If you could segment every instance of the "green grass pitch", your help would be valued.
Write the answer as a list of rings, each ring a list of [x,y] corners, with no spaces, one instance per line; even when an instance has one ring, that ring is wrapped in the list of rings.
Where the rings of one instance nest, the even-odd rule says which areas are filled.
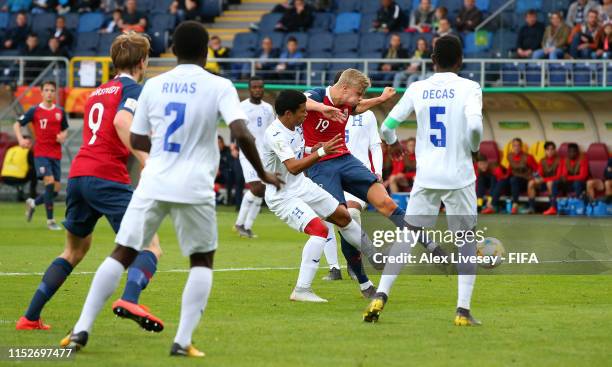
[[[260,238],[250,240],[238,238],[231,229],[236,213],[222,207],[218,212],[219,246],[216,258],[213,290],[204,316],[194,335],[194,344],[207,353],[205,360],[173,359],[167,356],[177,327],[182,291],[187,274],[176,270],[187,270],[188,259],[181,257],[170,222],[166,220],[159,232],[164,250],[158,272],[140,300],[166,322],[162,334],[145,333],[133,322],[115,318],[108,303],[97,320],[87,346],[72,362],[21,362],[21,365],[148,366],[197,365],[204,363],[209,366],[422,366],[436,365],[497,366],[610,366],[610,337],[612,326],[612,278],[608,275],[510,275],[482,276],[477,279],[472,306],[474,314],[485,324],[478,328],[460,328],[452,325],[456,299],[456,277],[440,275],[400,276],[378,324],[368,324],[361,322],[361,314],[366,304],[353,281],[323,282],[326,269],[321,269],[314,284],[315,292],[329,300],[329,304],[303,304],[290,302],[288,298],[295,282],[305,236],[293,231],[266,210],[258,217],[254,229]],[[105,220],[99,221],[91,251],[44,310],[42,318],[53,327],[50,331],[27,332],[14,330],[15,322],[23,314],[46,266],[63,250],[64,232],[50,232],[45,228],[43,209],[37,212],[32,223],[25,224],[22,205],[1,203],[0,211],[0,346],[55,346],[77,320],[94,271],[112,249],[114,236]],[[528,232],[534,241],[565,229],[570,222],[564,218],[488,216],[489,226],[507,229],[515,225]],[[587,238],[594,235],[588,219],[572,219],[574,235]],[[598,224],[604,235],[594,236],[610,249],[610,220]],[[63,214],[64,207],[58,204],[56,211]],[[119,297],[123,283],[112,298]],[[4,360],[0,364],[15,364]]]

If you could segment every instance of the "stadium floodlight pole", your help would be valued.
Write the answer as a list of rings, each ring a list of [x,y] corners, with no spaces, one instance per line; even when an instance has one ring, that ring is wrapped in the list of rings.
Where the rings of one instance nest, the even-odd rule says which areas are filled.
[[[516,2],[516,0],[509,0],[492,14],[482,22],[476,27],[475,26],[474,32],[476,32],[483,28],[486,25],[504,11],[508,7]]]

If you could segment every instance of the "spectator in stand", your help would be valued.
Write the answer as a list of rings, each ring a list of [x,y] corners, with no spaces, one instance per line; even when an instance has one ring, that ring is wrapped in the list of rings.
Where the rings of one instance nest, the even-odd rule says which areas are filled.
[[[421,0],[418,8],[412,11],[410,18],[409,27],[412,30],[422,33],[426,33],[430,32],[434,21],[434,15],[435,11],[431,5],[431,0]]]
[[[70,54],[69,54],[67,49],[66,48],[62,48],[60,42],[57,38],[51,37],[48,41],[48,46],[46,52],[46,56],[61,57],[63,57],[70,58]]]
[[[612,59],[612,21],[608,21],[600,30],[596,36],[595,41],[596,49],[592,53],[591,57],[594,59]]]
[[[39,45],[39,38],[35,33],[31,33],[26,40],[26,44],[25,48],[21,52],[22,56],[32,57],[36,57],[45,56],[45,49]],[[27,61],[26,64],[24,74],[24,80],[26,84],[32,83],[40,74],[43,68],[47,66],[48,62],[44,61],[39,61],[35,60],[33,61]]]
[[[587,15],[586,22],[583,24],[576,25],[572,30],[568,39],[568,43],[570,44],[569,53],[575,59],[587,59],[591,57],[592,52],[596,50],[597,46],[595,39],[599,29],[599,15],[597,10],[591,9]]]
[[[603,0],[603,4],[601,5],[599,9],[600,17],[600,21],[603,23],[607,23],[608,21],[612,21],[612,0]]]
[[[438,27],[436,33],[436,37],[441,37],[449,35],[458,37],[457,36],[453,30],[452,28],[449,20],[445,18],[443,18],[439,20]]]
[[[103,25],[99,32],[102,33],[116,33],[121,32],[123,25],[122,13],[121,9],[115,9],[112,13],[112,18],[108,19]]]
[[[599,6],[598,2],[591,0],[577,0],[571,4],[568,9],[566,19],[566,23],[568,27],[572,28],[578,25],[585,23],[588,12],[592,9],[598,10]]]
[[[24,48],[26,44],[26,40],[30,32],[30,29],[27,24],[27,16],[25,12],[20,12],[16,17],[16,26],[8,29],[4,40],[3,45],[5,49],[20,49]]]
[[[71,32],[66,28],[65,23],[65,18],[62,16],[57,16],[55,23],[55,30],[51,34],[51,38],[56,38],[59,42],[60,48],[64,49],[68,49],[72,46],[73,40],[73,36]]]
[[[436,9],[434,13],[434,18],[432,24],[434,29],[438,30],[440,20],[443,19],[447,19],[448,17],[448,10],[446,7],[442,6],[437,8]]]
[[[276,67],[276,63],[267,61],[268,59],[272,59],[279,58],[280,54],[278,50],[274,48],[273,42],[270,37],[263,37],[261,44],[261,49],[256,57],[260,60],[255,63],[256,73],[261,76],[265,79],[274,79],[274,71]]]
[[[416,139],[413,136],[406,141],[406,152],[402,158],[393,161],[393,167],[392,172],[389,178],[389,187],[392,193],[407,191],[412,187],[416,173],[417,164],[416,160],[415,151]]]
[[[280,57],[281,61],[277,64],[275,70],[281,75],[280,79],[294,81],[298,70],[302,68],[302,64],[293,60],[301,59],[304,57],[301,51],[299,51],[297,39],[294,37],[289,37],[287,41],[286,49],[281,53]]]
[[[305,32],[311,27],[314,20],[314,9],[309,5],[305,4],[305,0],[294,0],[294,6],[286,11],[274,29],[278,31],[291,32]]]
[[[56,4],[55,0],[34,0],[32,4],[31,14],[39,14],[48,12],[53,11],[56,5]]]
[[[380,32],[401,32],[405,26],[406,21],[404,13],[400,6],[392,0],[381,0],[381,7],[378,9],[376,18],[373,22],[373,29]]]
[[[535,212],[535,200],[538,193],[547,191],[551,197],[550,201],[552,202],[553,183],[560,178],[562,166],[560,157],[558,156],[555,143],[551,141],[547,141],[544,146],[545,150],[545,156],[539,163],[537,172],[528,184],[527,193],[529,200],[529,206],[526,213],[531,214]]]
[[[228,58],[230,54],[230,49],[223,46],[220,37],[216,35],[210,36],[209,45],[209,56],[206,62],[213,62],[217,64],[218,69],[218,73],[222,73],[229,65],[229,63],[220,63],[216,62],[216,60]]]
[[[276,5],[275,6],[272,10],[271,12],[276,13],[285,13],[292,8],[292,1],[286,0],[285,1]]]
[[[508,187],[510,188],[511,198],[512,201],[511,214],[518,214],[518,202],[520,193],[526,190],[528,185],[528,181],[532,179],[534,173],[538,171],[538,166],[533,157],[522,150],[523,142],[519,137],[513,139],[512,144],[512,148],[507,157],[509,164],[506,174],[496,184],[492,193],[492,201],[488,203],[486,208],[482,210],[482,214],[489,214],[497,212],[497,207],[502,191],[508,191]]]
[[[581,156],[578,145],[574,143],[568,143],[567,158],[563,160],[561,167],[560,178],[552,183],[551,207],[542,214],[546,215],[557,215],[556,200],[561,190],[567,194],[573,192],[578,198],[583,196],[585,192],[587,179],[588,179],[588,163],[586,157]]]
[[[550,17],[550,25],[547,26],[543,37],[541,48],[533,52],[532,57],[534,59],[539,59],[548,58],[552,60],[563,58],[564,53],[567,46],[567,41],[570,31],[566,24],[562,22],[561,13],[559,12],[553,12]]]
[[[389,47],[382,52],[381,58],[394,60],[401,59],[405,59],[409,58],[408,50],[404,48],[401,43],[401,39],[398,34],[392,34],[389,40]],[[379,71],[381,71],[382,80],[385,82],[389,82],[393,80],[396,73],[395,72],[399,71],[402,67],[402,63],[384,63],[379,66]]]
[[[76,3],[76,8],[77,12],[81,13],[97,11],[99,9],[100,5],[100,0],[77,0]]]
[[[30,0],[8,0],[6,4],[2,7],[2,11],[5,12],[15,13],[24,12],[28,13],[32,5],[32,1]]]
[[[218,138],[218,145],[220,153],[220,161],[218,174],[215,182],[225,186],[227,194],[225,204],[230,205],[234,202],[239,209],[240,202],[234,199],[242,198],[242,191],[244,188],[244,180],[242,176],[242,171],[239,167],[239,161],[237,157],[237,151],[235,148],[226,145],[223,138],[219,135]],[[231,195],[233,191],[235,194]]]
[[[126,32],[131,30],[137,32],[141,33],[145,32],[147,25],[147,19],[145,14],[137,10],[137,5],[136,0],[127,0],[125,4],[125,11],[122,15],[123,23],[122,31]]]
[[[101,0],[100,3],[100,10],[101,10],[105,13],[112,13],[114,10],[119,9],[123,6],[120,5],[124,2],[122,0],[121,3],[116,0]]]
[[[464,5],[460,10],[455,22],[456,28],[459,32],[471,32],[481,23],[483,15],[481,11],[477,8],[475,4],[475,0],[465,0]]]
[[[168,11],[176,16],[177,24],[185,20],[202,21],[202,15],[200,9],[200,3],[196,0],[174,0],[171,4]]]
[[[540,48],[545,30],[545,25],[537,20],[537,12],[533,9],[529,9],[525,15],[525,24],[520,28],[517,39],[517,56],[520,58],[531,58],[534,51]]]
[[[484,199],[487,192],[491,193],[496,185],[497,179],[496,174],[496,170],[499,170],[499,167],[496,167],[488,161],[487,157],[482,154],[478,154],[477,158],[476,167],[477,187],[476,185],[477,204],[478,208],[483,208],[485,203]]]
[[[607,204],[612,204],[612,157],[609,157],[607,166],[604,170],[604,179],[589,179],[586,186],[587,200],[590,202],[596,201],[595,200],[597,192],[604,192],[605,196],[605,200]]]
[[[422,72],[422,63],[417,61],[416,61],[409,64],[404,71],[399,72],[395,74],[393,82],[393,88],[401,88],[408,79],[408,86],[413,82],[419,80],[421,76]],[[431,54],[426,40],[422,37],[417,40],[416,49],[411,59],[426,59],[430,58]]]

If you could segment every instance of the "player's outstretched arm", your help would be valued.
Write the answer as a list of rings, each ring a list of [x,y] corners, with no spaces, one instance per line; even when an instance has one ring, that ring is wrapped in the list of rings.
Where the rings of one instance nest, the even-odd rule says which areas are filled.
[[[343,112],[339,109],[335,107],[327,105],[323,103],[318,102],[308,97],[306,104],[306,110],[310,112],[318,112],[324,115],[328,119],[334,121],[342,121],[344,118]]]
[[[242,120],[235,120],[229,124],[231,133],[234,137],[240,149],[251,164],[257,173],[259,178],[265,183],[271,184],[275,186],[279,189],[284,182],[275,174],[265,171],[256,148],[254,139],[252,135],[248,130],[244,121]]]
[[[323,143],[317,150],[313,151],[313,154],[301,159],[296,159],[294,158],[283,161],[283,162],[287,169],[291,174],[296,175],[311,167],[321,158],[329,154],[336,154],[342,147],[343,137],[340,133],[327,142]]]
[[[395,89],[391,87],[385,87],[383,91],[380,96],[374,98],[366,99],[362,99],[356,107],[353,112],[353,114],[360,114],[376,106],[385,102],[394,96],[396,93]]]

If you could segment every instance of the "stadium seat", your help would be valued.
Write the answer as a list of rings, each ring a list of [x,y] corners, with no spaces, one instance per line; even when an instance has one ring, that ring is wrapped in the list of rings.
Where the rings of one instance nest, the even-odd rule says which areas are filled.
[[[281,50],[286,46],[283,44],[283,40],[284,34],[279,32],[272,32],[268,33],[260,33],[259,38],[258,45],[257,43],[257,48],[258,50],[264,37],[268,37],[272,39],[273,46],[276,49]]]
[[[565,86],[568,84],[570,68],[563,63],[558,64],[550,64],[548,67],[548,77],[550,86]]]
[[[589,170],[592,178],[604,179],[604,171],[607,166],[609,155],[607,147],[605,143],[592,143],[588,148],[586,152],[586,156],[588,160],[589,164]]]
[[[80,18],[78,13],[68,13],[63,15],[64,19],[65,19],[66,27],[67,29],[73,31],[77,30],[79,23],[79,18]]]
[[[520,79],[520,69],[518,63],[504,63],[501,68],[501,77],[503,86],[518,86]]]
[[[353,33],[359,31],[360,28],[361,14],[357,13],[339,13],[336,19],[334,27],[334,34]]]
[[[45,33],[49,33],[50,31],[55,29],[55,25],[56,15],[53,13],[43,13],[37,14],[32,15],[32,31],[38,34]]]
[[[463,40],[464,42],[464,52],[467,54],[474,54],[480,52],[488,51],[491,47],[492,43],[492,36],[490,32],[486,31],[480,31],[478,32],[470,32],[466,34]]]
[[[259,38],[258,34],[250,32],[237,33],[234,38],[233,43],[232,49],[237,51],[250,50],[256,50],[259,46],[258,42]]]
[[[571,143],[569,142],[563,142],[558,148],[557,152],[560,158],[565,158],[567,157],[568,145]]]
[[[148,13],[153,9],[153,1],[151,0],[138,0],[136,4],[137,6],[137,11]]]
[[[223,6],[226,5],[226,2],[217,0],[204,0],[201,4],[202,15],[206,18],[210,18],[211,19],[221,14],[223,10]]]
[[[350,12],[359,12],[361,9],[361,1],[364,1],[362,0],[344,0],[336,2],[336,9],[335,9],[337,13]]]
[[[326,32],[331,30],[332,25],[334,22],[335,18],[334,14],[328,13],[319,12],[315,14],[313,24],[310,30],[311,32],[324,31]]]
[[[490,0],[476,0],[476,7],[483,12],[488,12],[490,8]]]
[[[85,13],[80,16],[77,31],[79,33],[83,33],[96,31],[100,29],[104,21],[104,16],[102,13],[94,12],[89,13]]]
[[[353,34],[347,33],[349,34],[343,34],[337,35],[334,39],[333,52],[334,54],[346,52],[357,52],[359,44],[359,35]]]
[[[396,4],[398,4],[403,11],[407,13],[408,13],[413,9],[412,2],[413,4],[413,0],[395,0]]]
[[[448,10],[448,17],[453,23],[455,18],[459,12],[460,9],[463,5],[463,1],[451,0],[440,0],[439,6],[443,6],[447,8]]]
[[[152,4],[150,10],[154,13],[163,13],[168,14],[168,10],[170,6],[174,0],[152,0]]]
[[[309,38],[308,43],[307,50],[311,53],[324,51],[328,52],[333,49],[334,37],[331,33],[321,33]]]
[[[360,25],[359,32],[363,34],[366,33],[370,33],[371,29],[372,29],[373,23],[376,18],[376,14],[374,13],[364,13],[366,14],[362,14]]]
[[[263,16],[260,21],[259,26],[259,32],[267,33],[268,32],[273,32],[277,23],[279,22],[282,16],[282,14],[278,13],[268,13]]]
[[[521,15],[522,15],[526,12],[531,9],[541,9],[542,7],[542,0],[516,0],[515,5],[515,13]]]
[[[365,53],[378,52],[377,59],[381,56],[380,54],[387,44],[386,41],[386,35],[382,33],[368,33],[366,34],[362,34],[359,44],[359,53]]]
[[[158,56],[165,52],[167,47],[168,39],[168,31],[159,29],[160,30],[153,29],[148,33],[151,38],[151,43],[152,53],[154,56]]]
[[[489,162],[498,164],[500,161],[500,152],[497,143],[494,141],[481,141],[479,152],[485,156]]]
[[[608,86],[612,86],[612,62],[608,62],[607,66],[607,70],[606,85]],[[597,67],[597,84],[598,86],[602,86],[603,82],[603,66],[604,65],[600,64]]]
[[[380,2],[376,0],[363,0],[361,6],[361,10],[359,11],[363,14],[373,14],[377,13],[377,12],[380,7]]]
[[[4,12],[0,12],[0,29],[4,29],[8,28],[9,22],[9,13]]]
[[[515,50],[517,41],[517,32],[513,31],[509,29],[501,29],[494,33],[492,42],[493,50],[496,56],[504,58],[513,58],[511,53]]]
[[[88,56],[97,55],[96,50],[98,45],[99,35],[97,32],[87,32],[83,33],[78,34],[76,46],[74,52],[76,56]]]
[[[97,49],[97,53],[100,55],[106,55],[110,54],[110,50],[112,43],[114,40],[119,34],[120,33],[103,33],[105,34],[100,34],[98,41]]]
[[[593,67],[589,64],[573,64],[573,82],[574,86],[591,86],[593,73],[594,71]]]
[[[294,37],[297,40],[298,44],[298,48],[303,51],[307,49],[309,38],[308,34],[300,32],[296,32],[292,33],[289,33],[285,35],[283,42],[283,47],[287,42],[290,37]]]
[[[459,74],[460,76],[474,81],[480,83],[481,79],[481,65],[478,63],[464,63],[463,68],[460,72]]]
[[[340,63],[330,63],[328,68],[327,75],[326,80],[327,78],[327,84],[333,84],[334,77],[337,72],[343,70],[350,68],[360,69],[358,63],[352,62],[342,62]],[[340,54],[335,54],[332,56],[336,59],[353,59],[357,58],[357,53],[342,53]]]
[[[525,80],[527,86],[541,86],[542,71],[540,63],[529,63],[525,68]]]
[[[329,64],[326,62],[322,62],[320,63],[312,63],[311,70],[311,85],[318,86],[325,84],[326,71]],[[331,59],[331,53],[327,51],[315,51],[307,54],[307,57],[311,58],[324,59]],[[306,84],[307,80],[306,73],[303,73],[302,83]]]
[[[160,13],[152,15],[151,21],[149,26],[151,29],[172,31],[176,25],[176,16],[172,14],[166,13]]]

